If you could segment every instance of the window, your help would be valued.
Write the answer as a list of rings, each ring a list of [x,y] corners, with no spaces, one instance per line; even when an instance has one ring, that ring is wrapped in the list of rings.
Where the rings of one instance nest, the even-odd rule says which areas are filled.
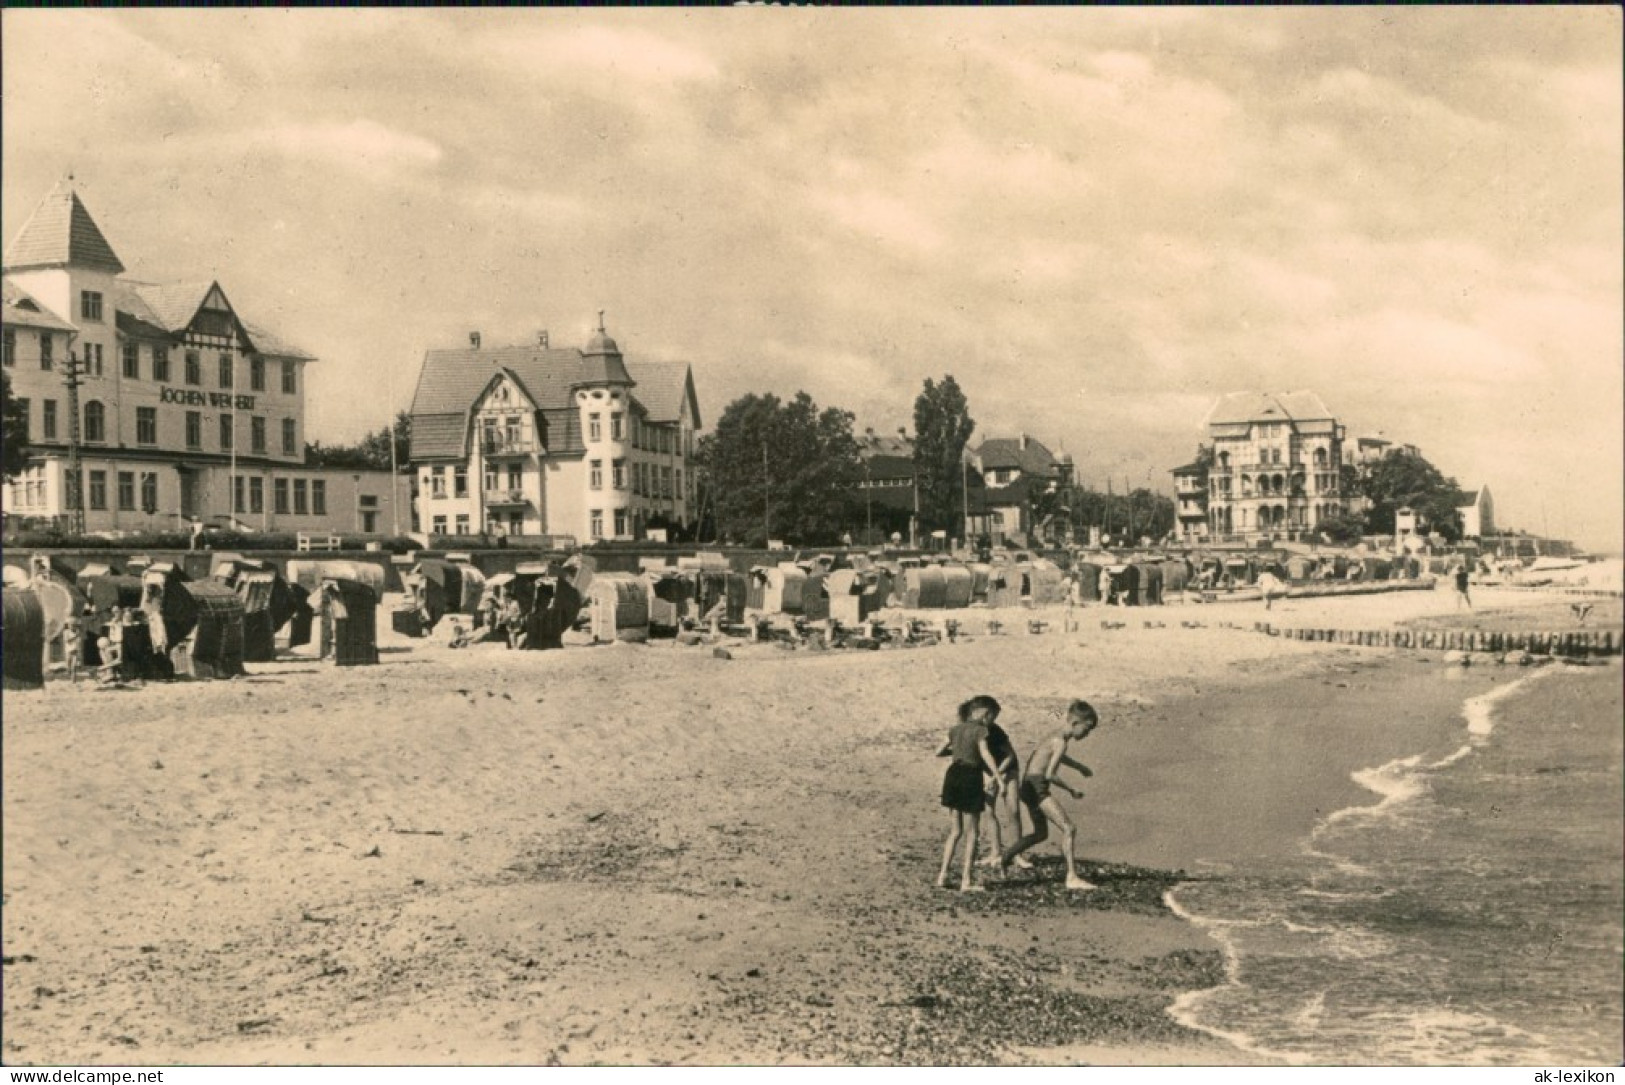
[[[602,490],[603,481],[602,460],[590,460],[589,471],[589,487],[593,490]]]
[[[139,345],[132,341],[128,341],[123,344],[122,351],[122,374],[127,379],[139,379]]]
[[[187,411],[185,417],[185,439],[188,449],[201,449],[202,445],[201,431],[202,427],[202,413],[195,411]]]
[[[293,479],[294,515],[308,515],[307,483],[305,479]]]
[[[184,362],[184,375],[186,384],[192,386],[201,385],[201,359],[198,351],[185,351]]]
[[[594,509],[590,511],[590,520],[589,535],[591,538],[598,539],[603,537],[603,515],[602,510]]]
[[[144,472],[141,478],[141,502],[142,510],[150,515],[158,512],[158,477],[156,473]]]
[[[323,516],[327,515],[326,490],[326,479],[316,479],[311,482],[311,493],[312,515]]]
[[[254,513],[264,513],[264,480],[260,476],[249,477],[249,512]]]
[[[470,519],[467,514],[459,514],[455,516],[455,533],[460,536],[469,534]]]
[[[674,486],[676,497],[680,500],[684,498],[682,471],[679,467],[678,469],[674,469]]]
[[[152,348],[152,380],[159,382],[169,382],[170,376],[168,350],[166,346],[159,345]]]
[[[610,434],[611,440],[618,441],[622,440],[623,436],[623,415],[619,412],[613,412],[611,415],[611,430]]]
[[[233,478],[234,488],[234,512],[241,514],[246,512],[245,491],[245,479],[242,475]]]
[[[294,419],[289,418],[281,420],[281,444],[283,455],[296,455],[296,424]]]
[[[102,321],[102,293],[94,291],[84,290],[81,293],[81,316],[83,320]]]
[[[446,494],[446,483],[443,466],[437,466],[431,469],[429,479],[431,496],[435,498],[444,498]]]
[[[266,418],[259,416],[251,416],[251,452],[263,454],[267,451],[267,435]]]
[[[512,464],[507,467],[507,488],[516,491],[522,489],[523,483],[521,466],[517,464]]]
[[[106,472],[102,470],[90,470],[89,475],[89,498],[88,502],[90,510],[107,510],[107,483]]]
[[[292,360],[284,360],[281,365],[281,385],[283,394],[291,395],[296,394],[297,389],[296,366]]]
[[[447,518],[443,515],[432,517],[432,534],[442,536],[446,534],[447,524]]]
[[[595,442],[601,440],[601,421],[599,413],[594,412],[589,415],[589,440]]]
[[[143,445],[155,445],[157,441],[157,415],[156,408],[148,407],[138,407],[136,412],[137,416],[137,443]]]
[[[498,476],[496,467],[490,463],[486,463],[484,467],[483,478],[483,487],[486,492],[496,491],[498,483]]]
[[[21,415],[23,422],[23,436],[26,441],[31,432],[30,421],[30,401],[26,398],[17,398],[18,410]]]
[[[673,485],[673,469],[668,466],[661,466],[661,497],[669,499],[674,496]]]
[[[466,466],[459,465],[453,468],[453,496],[457,498],[464,498],[468,496],[468,476]]]
[[[358,506],[363,509],[377,509],[379,506],[379,499],[377,495],[362,495],[358,497]]]
[[[279,477],[273,480],[273,492],[274,512],[278,514],[287,514],[289,510],[289,494],[288,479]]]
[[[627,535],[627,510],[623,509],[616,509],[614,512],[614,531],[617,538]]]
[[[626,477],[625,460],[617,459],[613,461],[612,472],[612,480],[613,488],[617,490],[622,490],[626,489]]]
[[[221,413],[218,418],[219,440],[221,450],[230,451],[234,449],[234,427],[235,415],[230,413]]]
[[[50,332],[40,332],[40,369],[49,370],[54,367],[53,352],[53,339]]]
[[[102,442],[106,441],[105,422],[105,407],[98,401],[92,400],[86,404],[84,411],[84,437],[87,442]]]
[[[103,350],[101,344],[87,343],[84,348],[85,354],[85,369],[87,373],[99,377],[103,375]]]
[[[5,329],[3,333],[3,366],[8,367],[14,367],[16,360],[16,332],[12,329]]]
[[[230,389],[234,387],[234,371],[233,358],[230,353],[221,353],[218,360],[218,375],[219,387],[223,389]]]
[[[57,435],[57,401],[50,399],[42,401],[42,435],[44,439],[55,439]]]
[[[265,378],[265,361],[261,358],[255,357],[250,360],[250,378],[251,390],[257,392],[264,392],[266,387]]]

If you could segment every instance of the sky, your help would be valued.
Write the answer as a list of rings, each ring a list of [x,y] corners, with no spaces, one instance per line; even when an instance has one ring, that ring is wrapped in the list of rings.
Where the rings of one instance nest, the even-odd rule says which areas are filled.
[[[308,433],[325,441],[353,440],[408,405],[425,350],[463,345],[473,329],[490,345],[528,342],[546,328],[554,346],[585,345],[600,311],[627,357],[690,361],[707,425],[738,395],[799,392],[855,413],[857,432],[907,427],[923,380],[952,374],[967,394],[979,438],[1027,433],[1075,458],[1083,482],[1171,489],[1170,469],[1192,460],[1207,411],[1224,392],[1314,390],[1349,431],[1417,445],[1447,476],[1492,490],[1499,523],[1618,552],[1625,515],[1625,219],[1620,12],[1619,8],[799,9],[19,11],[0,12],[3,232],[6,242],[66,173],[135,279],[217,279],[238,311],[319,357],[309,379]]]

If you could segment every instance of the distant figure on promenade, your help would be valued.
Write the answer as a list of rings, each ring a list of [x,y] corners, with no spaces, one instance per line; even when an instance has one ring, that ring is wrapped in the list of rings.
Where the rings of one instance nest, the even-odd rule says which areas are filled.
[[[1464,602],[1469,610],[1473,609],[1469,593],[1469,572],[1465,564],[1457,564],[1454,573],[1456,600],[1456,609],[1459,610]]]
[[[940,803],[950,811],[951,825],[944,847],[942,863],[936,885],[946,889],[955,853],[968,826],[969,836],[963,853],[960,888],[962,892],[984,891],[984,887],[974,883],[972,875],[975,853],[978,847],[981,815],[986,803],[982,780],[984,768],[992,777],[995,800],[1003,790],[1003,778],[989,744],[989,723],[998,710],[997,702],[991,697],[981,696],[967,701],[959,707],[959,721],[949,732],[946,751],[952,759],[945,773]]]
[[[1258,579],[1258,584],[1267,610],[1271,610],[1274,597],[1285,594],[1285,586],[1273,571],[1265,570]]]
[[[1103,605],[1109,605],[1112,601],[1112,579],[1109,569],[1102,567],[1099,575],[1098,590],[1099,599]]]
[[[1076,870],[1075,847],[1075,826],[1051,791],[1052,787],[1065,790],[1075,798],[1082,798],[1082,792],[1060,780],[1057,775],[1063,766],[1069,766],[1085,777],[1093,776],[1091,769],[1067,755],[1068,742],[1085,739],[1099,724],[1099,716],[1095,709],[1085,701],[1075,699],[1069,706],[1063,728],[1038,746],[1028,760],[1025,774],[1019,786],[1019,797],[1033,826],[1032,832],[1024,836],[1002,855],[1001,866],[1006,868],[1030,848],[1048,838],[1048,822],[1054,819],[1062,833],[1059,842],[1066,864],[1065,886],[1068,890],[1086,891],[1097,888],[1079,876]]]

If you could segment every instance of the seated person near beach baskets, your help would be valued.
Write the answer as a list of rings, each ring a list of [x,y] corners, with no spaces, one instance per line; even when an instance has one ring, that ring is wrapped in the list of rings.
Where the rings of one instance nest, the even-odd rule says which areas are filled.
[[[1062,788],[1076,798],[1082,798],[1082,792],[1059,780],[1058,771],[1067,765],[1086,777],[1094,775],[1087,766],[1069,757],[1067,753],[1068,742],[1085,738],[1098,726],[1099,716],[1092,706],[1081,700],[1074,700],[1069,707],[1063,728],[1038,746],[1028,760],[1026,772],[1020,783],[1019,797],[1033,825],[1033,831],[1003,853],[1002,865],[1007,867],[1025,851],[1048,838],[1048,822],[1052,819],[1057,822],[1062,833],[1059,841],[1066,863],[1066,889],[1084,891],[1097,888],[1077,875],[1075,861],[1075,827],[1051,791],[1052,787]]]

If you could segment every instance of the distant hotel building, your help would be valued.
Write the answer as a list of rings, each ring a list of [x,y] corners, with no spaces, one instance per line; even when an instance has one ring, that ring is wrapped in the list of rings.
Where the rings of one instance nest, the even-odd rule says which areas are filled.
[[[15,396],[27,403],[30,465],[3,489],[5,515],[62,524],[72,510],[68,464],[72,414],[64,376],[70,356],[77,360],[83,382],[78,391],[81,505],[87,532],[184,530],[190,522],[268,532],[384,533],[393,529],[395,489],[389,473],[304,466],[306,366],[317,359],[236,313],[218,282],[147,284],[125,278],[123,265],[68,181],[47,195],[5,252],[3,274],[3,363]]]
[[[658,530],[691,531],[698,516],[693,468],[694,442],[701,418],[690,366],[679,362],[626,361],[601,324],[584,350],[550,348],[545,332],[531,346],[485,347],[475,332],[467,348],[427,351],[412,407],[412,466],[417,479],[417,530],[436,535],[568,536],[584,544],[603,539],[639,540]]]
[[[1213,462],[1207,469],[1205,523],[1208,539],[1250,541],[1262,538],[1291,539],[1314,531],[1320,522],[1344,513],[1340,479],[1345,431],[1313,392],[1277,394],[1238,393],[1222,396],[1206,420]],[[1201,506],[1192,483],[1202,466],[1192,464],[1175,471],[1182,534],[1189,538],[1195,531],[1194,513]]]

